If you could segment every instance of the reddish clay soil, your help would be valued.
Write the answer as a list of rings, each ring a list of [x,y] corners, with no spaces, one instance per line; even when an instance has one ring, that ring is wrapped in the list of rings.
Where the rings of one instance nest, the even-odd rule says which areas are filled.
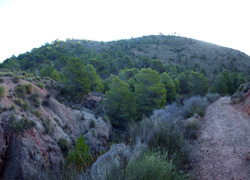
[[[223,97],[218,100],[208,107],[199,132],[198,139],[193,142],[192,147],[193,152],[191,156],[193,169],[193,173],[196,175],[195,180],[250,180],[250,117],[239,111],[234,108],[230,103],[230,97]]]

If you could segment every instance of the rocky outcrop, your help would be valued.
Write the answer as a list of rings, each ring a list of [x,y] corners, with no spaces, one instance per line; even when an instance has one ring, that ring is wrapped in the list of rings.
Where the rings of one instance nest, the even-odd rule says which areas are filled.
[[[109,151],[103,155],[99,157],[98,158],[96,162],[92,165],[91,170],[91,177],[95,180],[101,180],[108,176],[111,171],[116,171],[116,173],[119,174],[117,172],[121,172],[122,169],[124,169],[131,156],[132,152],[131,148],[122,143],[123,144],[117,144],[113,145]]]
[[[24,96],[18,99],[15,89],[16,89],[18,85],[29,84],[30,82],[22,80],[17,84],[13,83],[10,77],[5,77],[4,82],[0,84],[6,88],[6,96],[0,99],[0,105],[1,110],[0,117],[0,178],[11,180],[14,179],[27,179],[34,176],[39,172],[49,169],[55,172],[60,171],[60,166],[64,157],[65,148],[61,150],[59,140],[63,139],[67,141],[70,148],[73,148],[74,143],[79,135],[82,134],[85,138],[88,145],[93,153],[103,150],[107,150],[108,148],[109,132],[111,128],[110,124],[104,121],[102,117],[85,111],[77,110],[67,107],[56,100],[47,89],[41,89],[31,82],[33,88],[32,93]],[[31,99],[31,94],[37,93],[40,102],[39,106],[35,106]],[[29,108],[24,109],[20,103],[25,101]]]

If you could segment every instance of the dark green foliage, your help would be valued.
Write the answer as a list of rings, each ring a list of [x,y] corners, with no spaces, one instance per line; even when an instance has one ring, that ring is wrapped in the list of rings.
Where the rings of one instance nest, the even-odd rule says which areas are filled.
[[[44,89],[45,87],[46,86],[42,83],[40,81],[37,85],[40,89]]]
[[[62,138],[60,138],[58,142],[58,144],[60,148],[63,152],[68,152],[70,144],[69,143],[67,140],[68,139]]]
[[[18,97],[15,101],[16,104],[20,106],[23,104],[23,100],[19,98]]]
[[[27,118],[22,118],[19,120],[14,116],[16,115],[12,115],[9,120],[11,123],[11,127],[13,130],[14,131],[17,133],[22,133],[26,130],[31,128],[36,125],[35,124],[32,120],[25,119]]]
[[[238,73],[237,75],[237,79],[235,83],[234,81],[234,90],[237,90],[240,86],[242,84],[246,83],[246,80],[243,73]]]
[[[110,118],[111,122],[114,126],[122,128],[126,128],[128,122],[134,118],[135,118],[136,111],[135,104],[135,99],[127,84],[126,83],[121,81],[118,77],[113,77],[113,79],[110,85],[110,90],[106,92],[106,99],[103,104],[106,111],[107,116]]]
[[[31,111],[32,113],[33,114],[38,118],[42,117],[41,116],[41,115],[40,111],[36,110],[33,110]]]
[[[142,155],[135,159],[129,162],[125,169],[125,171],[123,179],[138,180],[177,180],[188,179],[188,176],[184,175],[180,175],[177,168],[175,166],[172,161],[168,161],[168,158],[166,154],[160,154],[162,153],[151,151],[153,152],[147,152],[142,154]]]
[[[41,77],[40,76],[36,76],[35,79],[36,81],[40,81],[41,79]]]
[[[155,59],[151,61],[150,68],[153,70],[155,70],[160,73],[163,71],[163,65],[161,61],[159,60],[155,60]]]
[[[33,86],[31,84],[27,84],[25,85],[26,89],[26,93],[28,94],[32,93],[33,90]]]
[[[18,83],[20,82],[20,77],[16,76],[12,78],[12,81],[17,84]]]
[[[41,69],[39,73],[41,75],[39,76],[46,77],[51,77],[52,73],[53,73],[54,69],[51,65],[47,65],[45,68]]]
[[[27,100],[24,100],[22,106],[21,104],[21,108],[23,111],[27,111],[30,110],[30,106]]]
[[[117,66],[119,70],[127,68],[133,68],[133,63],[128,56],[124,56],[122,57],[118,57],[116,61]]]
[[[61,81],[61,78],[57,70],[55,69],[54,69],[51,74],[51,78],[56,81]]]
[[[10,108],[11,111],[16,111],[16,107],[13,103]]]
[[[6,91],[5,92],[5,87],[1,86],[0,87],[0,99],[4,97],[5,97]]]
[[[47,134],[51,134],[52,132],[52,128],[50,123],[48,119],[46,120],[45,121],[42,117],[41,119],[42,123],[45,129],[45,131]]]
[[[137,103],[137,112],[140,119],[143,115],[150,116],[152,112],[155,109],[163,108],[166,102],[166,90],[164,86],[165,85],[160,82],[160,77],[158,72],[153,70],[149,68],[150,69],[142,69],[139,73],[135,75],[136,82],[135,87],[135,92]]]
[[[96,70],[95,69],[92,65],[88,64],[85,67],[86,73],[87,71],[87,76],[89,80],[91,83],[90,90],[93,91],[98,92],[102,92],[104,87],[103,86],[102,81],[99,75],[96,74]]]
[[[227,88],[228,86],[228,92],[226,92],[232,95],[233,94],[235,90],[234,89],[234,83],[230,77],[230,75],[227,71],[223,71],[222,74],[224,76],[226,83]]]
[[[77,139],[77,141],[75,145],[75,150],[70,150],[69,155],[68,153],[68,157],[70,161],[70,162],[79,167],[85,167],[91,163],[92,159],[92,157],[91,152],[86,143],[84,137],[80,135]]]
[[[4,81],[4,79],[2,78],[0,78],[0,83],[3,83]]]
[[[179,74],[178,78],[180,86],[180,92],[181,94],[185,94],[189,92],[189,88],[188,84],[189,80],[188,74],[187,74],[183,72],[180,74]]]
[[[34,106],[38,108],[39,106],[40,108],[40,99],[38,94],[36,93],[34,93],[30,95],[30,99]]]
[[[63,70],[63,74],[65,78],[64,82],[63,82],[67,91],[71,94],[74,95],[82,95],[87,94],[90,90],[91,83],[89,79],[87,77],[87,73],[85,69],[83,64],[80,59],[76,58],[70,58],[67,63],[67,65],[64,71]]]
[[[175,85],[175,87],[176,93],[180,93],[181,89],[180,88],[180,83],[177,77],[176,79],[173,80],[175,81],[173,81]]]
[[[24,99],[27,93],[26,90],[26,86],[24,85],[18,85],[15,90],[15,92],[17,95],[17,97]]]
[[[102,65],[101,66],[101,61],[99,59],[95,58],[92,58],[88,60],[88,63],[93,66],[96,70],[100,70]]]
[[[139,72],[139,69],[135,68],[131,68],[133,69],[128,69],[120,70],[119,73],[119,77],[122,81],[127,80],[131,79],[129,78],[134,78],[136,74],[140,73]]]
[[[166,72],[165,72],[161,74],[161,83],[163,83],[165,87],[165,88],[167,91],[166,97],[167,103],[171,102],[175,100],[176,96],[175,84],[174,83],[170,77]]]
[[[209,85],[208,87],[208,80],[204,75],[197,72],[192,71],[191,70],[190,75],[188,86],[189,90],[192,95],[205,95],[207,93]]]
[[[214,87],[214,92],[224,95],[228,93],[228,89],[227,85],[226,80],[222,74],[221,73],[217,75],[215,80]]]
[[[141,142],[147,144],[149,148],[153,150],[157,149],[165,153],[167,152],[170,158],[173,158],[177,162],[182,163],[187,160],[187,151],[188,153],[187,143],[183,136],[185,131],[183,122],[181,120],[183,119],[182,114],[182,110],[174,104],[166,106],[166,109],[155,110],[153,115],[149,118],[145,118],[137,124],[133,124],[130,128],[130,136],[133,143]]]

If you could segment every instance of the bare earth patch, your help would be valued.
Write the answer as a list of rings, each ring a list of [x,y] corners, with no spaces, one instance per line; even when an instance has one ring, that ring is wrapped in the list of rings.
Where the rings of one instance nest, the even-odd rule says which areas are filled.
[[[193,169],[193,172],[196,176],[197,180],[250,180],[250,118],[249,118],[241,112],[236,110],[230,103],[230,97],[223,97],[208,107],[203,121],[199,132],[198,139],[193,142],[192,147],[193,152],[191,156]]]

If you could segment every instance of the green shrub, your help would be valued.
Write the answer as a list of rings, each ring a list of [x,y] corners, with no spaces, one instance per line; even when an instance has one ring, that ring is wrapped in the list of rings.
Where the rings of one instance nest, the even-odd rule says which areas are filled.
[[[18,97],[15,101],[16,104],[20,106],[22,106],[23,102],[23,100],[19,98]]]
[[[37,85],[40,89],[44,89],[45,87],[46,86],[42,83],[40,81]]]
[[[181,175],[178,170],[175,166],[172,161],[167,161],[168,158],[166,154],[162,154],[155,152],[146,152],[139,157],[135,159],[130,160],[125,169],[124,176],[122,179],[139,180],[178,180],[189,179],[187,175]]]
[[[200,120],[199,119],[194,117],[195,118],[193,118],[186,120],[185,133],[185,137],[189,139],[197,139],[197,135],[198,129],[200,122]]]
[[[13,103],[10,108],[10,110],[14,110],[15,112],[16,108],[16,107]]]
[[[24,111],[26,111],[30,110],[30,106],[27,100],[23,101],[23,104],[21,105],[21,109]]]
[[[17,133],[22,133],[26,130],[32,128],[35,124],[34,122],[25,118],[21,118],[21,119],[19,122],[17,119],[15,116],[16,115],[12,115],[9,120],[11,123],[11,127],[13,130],[14,131]]]
[[[33,110],[31,111],[33,115],[34,114],[36,117],[40,118],[41,116],[41,115],[40,111],[36,110]]]
[[[220,98],[220,95],[218,94],[208,94],[203,98],[210,104],[214,102]]]
[[[77,138],[77,141],[75,145],[75,150],[70,150],[69,155],[68,153],[68,157],[70,161],[70,162],[79,167],[85,167],[89,165],[90,165],[91,161],[92,161],[92,157],[91,152],[85,141],[84,137],[80,135],[81,136]]]
[[[0,98],[6,97],[5,96],[6,92],[5,91],[5,87],[1,86],[0,87]]]
[[[29,94],[31,94],[33,90],[33,87],[30,83],[25,85],[26,89],[26,93]]]
[[[17,83],[16,84],[20,82],[20,77],[18,76],[14,76],[12,79],[13,83]]]
[[[13,75],[13,73],[11,72],[2,72],[3,69],[1,69],[0,74],[0,76],[5,76],[12,77]]]
[[[40,79],[41,81],[41,77],[37,76],[35,76],[35,80],[39,81]]]
[[[49,122],[49,120],[45,120],[41,118],[42,123],[45,128],[45,132],[48,134],[51,134],[52,132],[52,128]]]
[[[69,142],[64,138],[60,138],[58,142],[58,144],[60,148],[63,152],[67,152],[69,149]]]
[[[39,106],[40,108],[40,99],[38,94],[37,93],[33,93],[32,95],[31,93],[30,99],[34,106],[38,108]]]
[[[26,89],[25,85],[18,85],[15,90],[16,93],[18,97],[24,99],[26,95]]]
[[[180,109],[176,104],[166,106],[167,109],[155,110],[153,115],[149,118],[145,118],[141,121],[131,126],[129,131],[131,140],[133,145],[139,142],[145,144],[152,150],[157,149],[163,152],[167,152],[174,162],[180,164],[180,165],[188,160],[188,154],[189,150],[187,140],[186,142],[184,134],[185,130],[185,127],[182,121],[183,117],[179,114],[182,114]]]
[[[205,114],[206,107],[207,103],[202,97],[198,96],[194,96],[189,99],[184,101],[184,108],[183,106],[184,116],[186,118],[188,118],[192,116],[196,113],[200,116],[203,117]]]

